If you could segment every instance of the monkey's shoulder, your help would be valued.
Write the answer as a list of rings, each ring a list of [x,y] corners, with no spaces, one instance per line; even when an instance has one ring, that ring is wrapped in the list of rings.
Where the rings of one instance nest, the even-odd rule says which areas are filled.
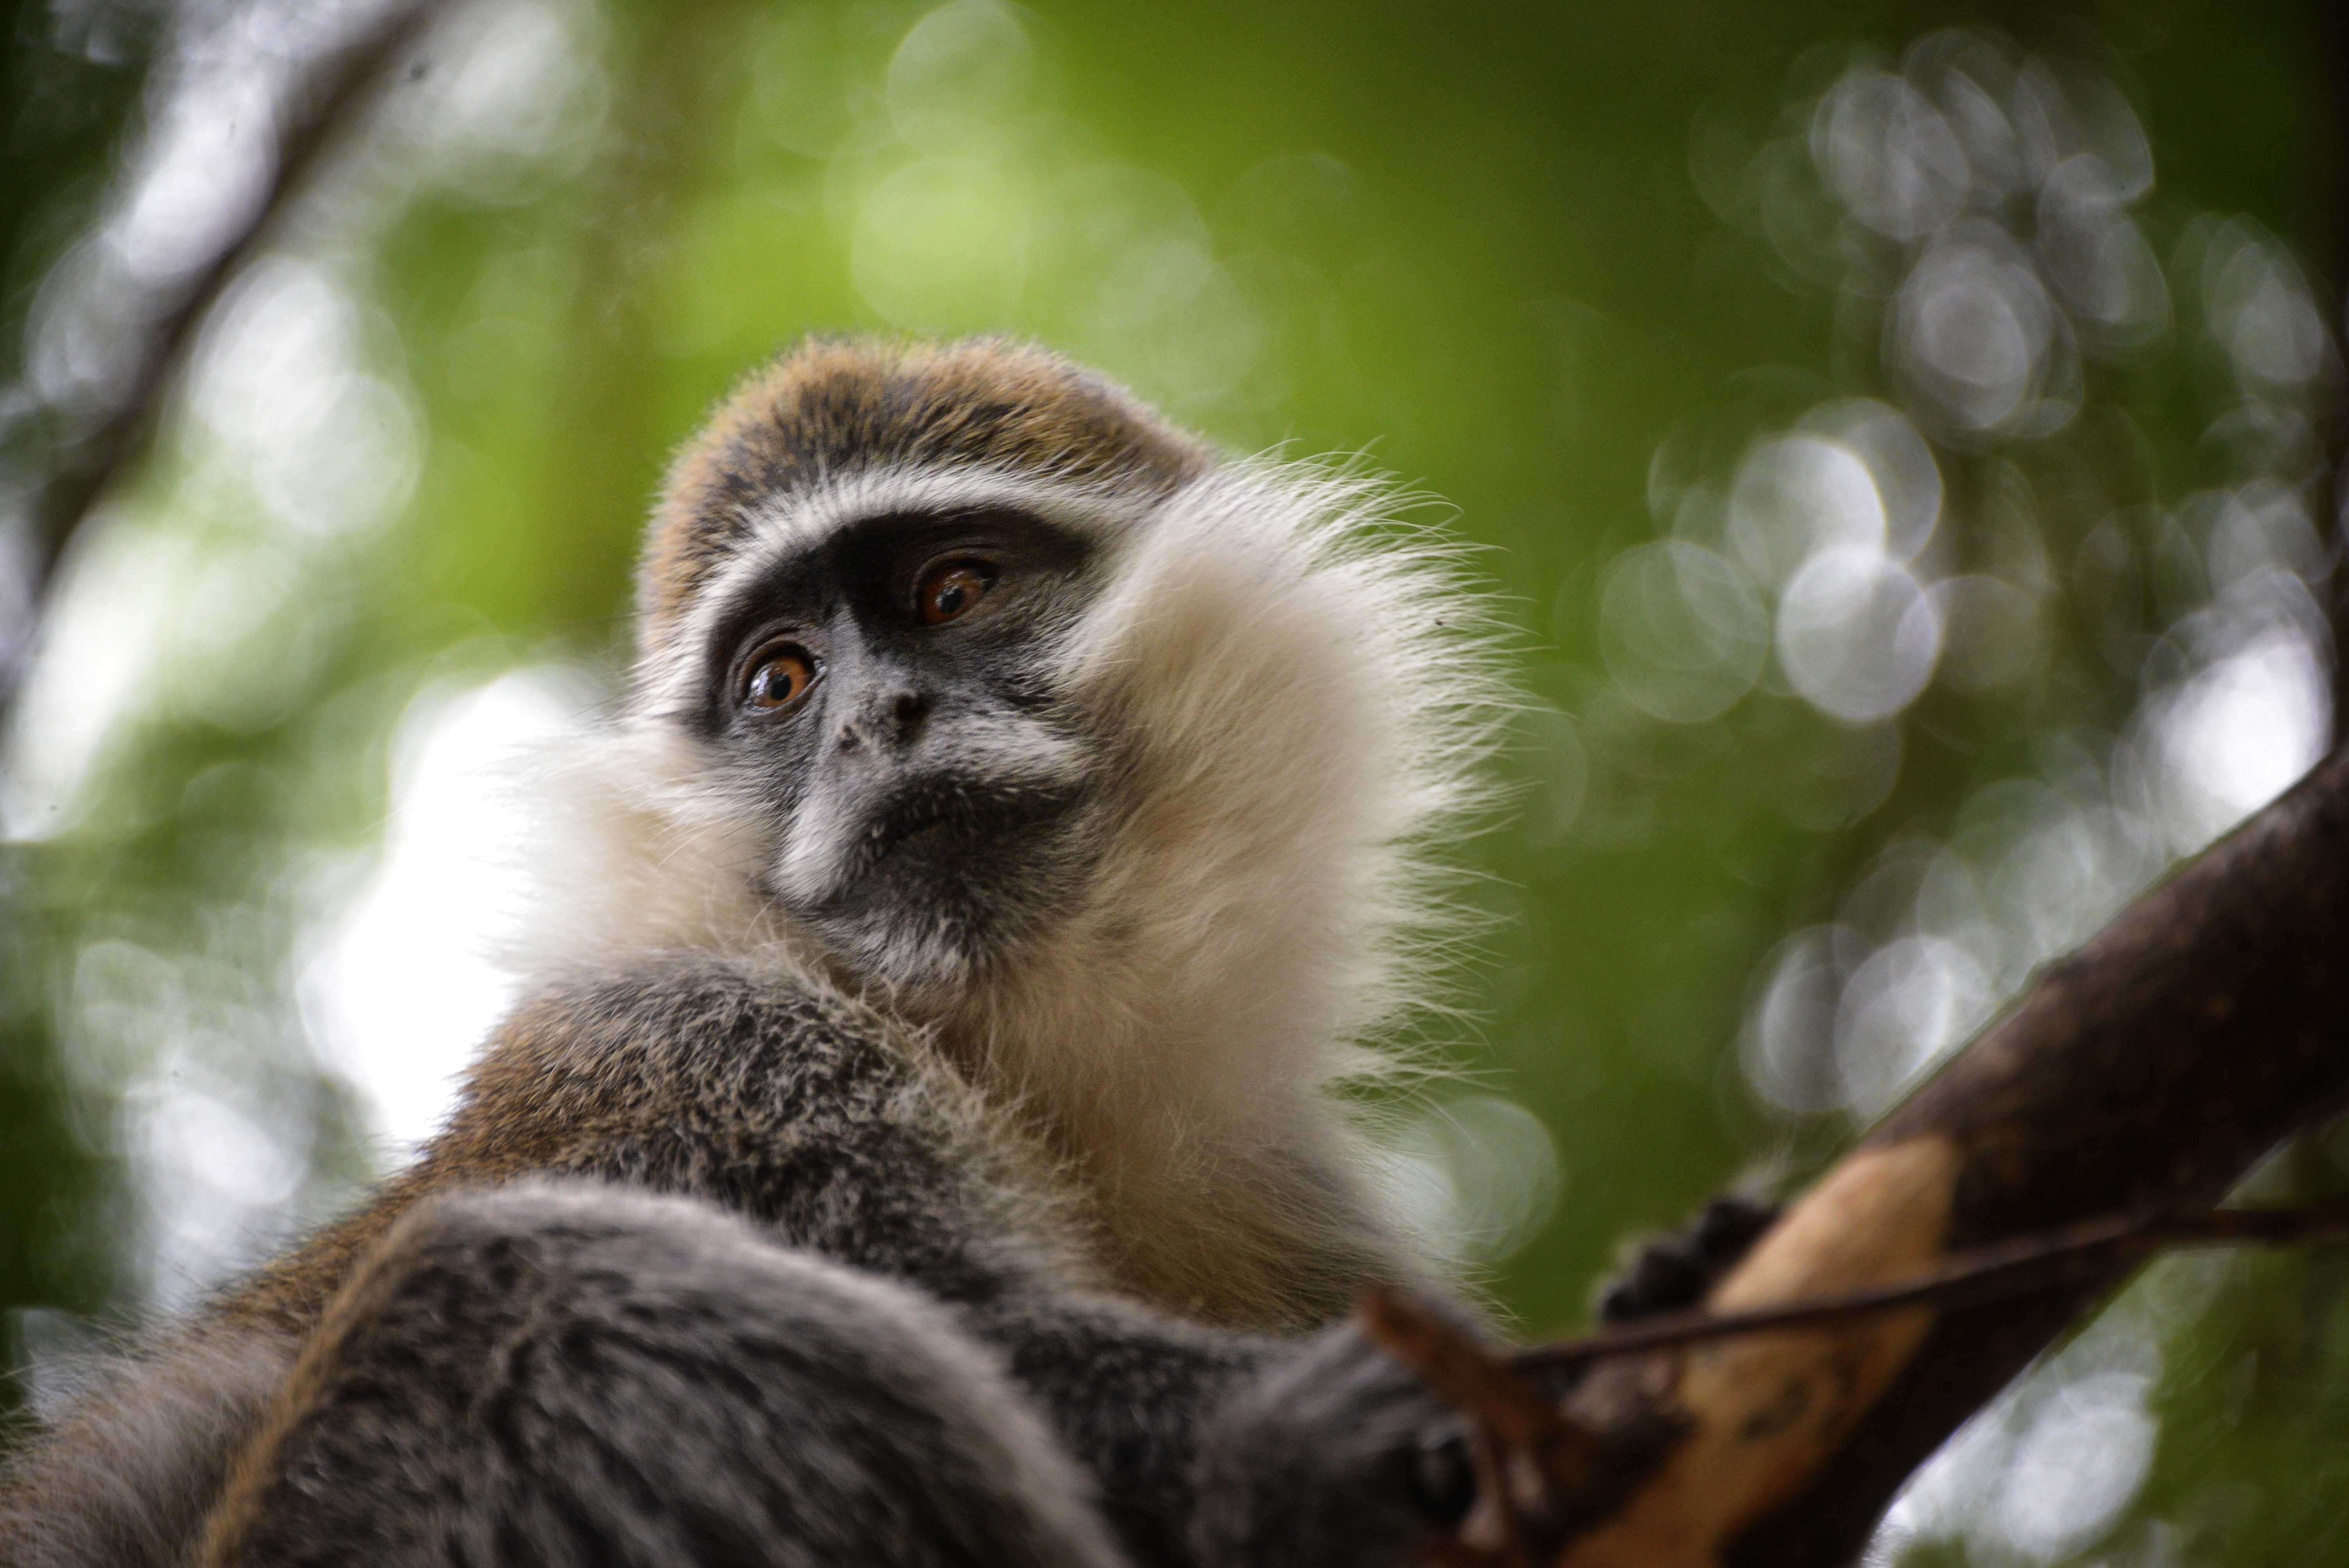
[[[706,954],[652,954],[573,972],[539,985],[496,1029],[469,1075],[448,1125],[366,1206],[264,1267],[224,1303],[224,1315],[306,1332],[333,1292],[401,1215],[440,1195],[551,1177],[698,1198],[756,1221],[780,1242],[947,1291],[974,1288],[977,1256],[1041,1205],[1004,1201],[996,1173],[1019,1162],[992,1158],[984,1146],[1017,1138],[922,1041],[883,1014],[779,968]]]
[[[533,1174],[579,1176],[710,1198],[770,1222],[782,1220],[793,1199],[842,1185],[927,1187],[950,1180],[971,1091],[918,1036],[885,1015],[785,969],[705,954],[652,955],[560,978],[540,987],[498,1029],[467,1079],[458,1109],[419,1168],[432,1183],[500,1181]]]
[[[571,1127],[597,1141],[634,1126],[714,1127],[753,1141],[796,1133],[825,1120],[868,1122],[889,1116],[908,1091],[941,1077],[942,1066],[911,1032],[885,1015],[784,967],[702,954],[653,954],[561,975],[540,985],[497,1028],[468,1078],[452,1132],[488,1117],[497,1119],[500,1146],[528,1148],[536,1138]]]

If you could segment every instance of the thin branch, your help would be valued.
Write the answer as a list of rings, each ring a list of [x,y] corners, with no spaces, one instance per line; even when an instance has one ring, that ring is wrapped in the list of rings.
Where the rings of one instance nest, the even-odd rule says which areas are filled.
[[[1615,1356],[1832,1321],[1902,1307],[1971,1305],[2057,1286],[2071,1286],[2104,1278],[2114,1267],[2168,1248],[2215,1244],[2283,1244],[2349,1238],[2349,1201],[2286,1209],[2220,1210],[2191,1213],[2160,1211],[2101,1219],[1954,1254],[1943,1265],[1908,1282],[1719,1315],[1695,1311],[1661,1316],[1519,1352],[1508,1363],[1521,1372],[1560,1372]],[[1441,1394],[1447,1390],[1431,1378],[1429,1385]]]

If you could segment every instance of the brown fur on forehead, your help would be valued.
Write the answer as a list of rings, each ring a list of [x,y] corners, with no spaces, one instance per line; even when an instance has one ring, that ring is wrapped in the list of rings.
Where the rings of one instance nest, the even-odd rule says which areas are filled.
[[[776,499],[854,469],[895,465],[969,468],[1162,494],[1207,465],[1208,452],[1109,383],[1042,349],[984,338],[940,346],[843,341],[811,341],[746,379],[678,457],[653,523],[639,573],[639,609],[647,634],[670,622],[713,570],[739,548],[762,508]]]

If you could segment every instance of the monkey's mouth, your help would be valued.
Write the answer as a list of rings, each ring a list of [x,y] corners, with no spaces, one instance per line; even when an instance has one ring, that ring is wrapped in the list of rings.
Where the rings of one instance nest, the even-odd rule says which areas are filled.
[[[934,894],[964,883],[972,891],[1011,895],[1039,856],[1049,861],[1048,843],[1077,814],[1088,793],[1081,783],[1019,783],[930,777],[899,789],[866,817],[840,861],[837,904],[841,913],[876,896],[917,886]]]

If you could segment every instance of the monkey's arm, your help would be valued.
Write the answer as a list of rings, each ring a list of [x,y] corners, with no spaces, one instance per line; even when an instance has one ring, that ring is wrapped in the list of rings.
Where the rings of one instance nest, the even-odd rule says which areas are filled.
[[[1454,1522],[1469,1503],[1469,1475],[1456,1416],[1349,1323],[1291,1339],[1190,1327],[1126,1305],[1063,1295],[998,1303],[972,1317],[980,1336],[1006,1347],[1013,1377],[1031,1392],[1074,1456],[1094,1474],[1109,1520],[1137,1562],[1220,1568],[1256,1563],[1334,1568],[1401,1563],[1439,1526]]]
[[[1037,1218],[1050,1210],[1015,1191],[1030,1167],[1014,1155],[974,1147],[973,1129],[997,1125],[957,1078],[872,1016],[709,962],[678,962],[542,999],[510,1029],[511,1061],[475,1080],[502,1109],[502,1135],[512,1139],[516,1107],[550,1105],[602,1130],[547,1161],[560,1172],[698,1194],[761,1222],[777,1243],[911,1285],[942,1304],[970,1336],[998,1357],[1071,1457],[1091,1475],[1104,1511],[1130,1555],[1152,1563],[1271,1562],[1329,1565],[1392,1563],[1429,1528],[1413,1457],[1440,1445],[1453,1419],[1413,1378],[1344,1327],[1299,1340],[1202,1328],[1087,1289],[1061,1264]],[[469,1107],[451,1130],[462,1140],[480,1119]]]
[[[1164,1543],[1187,1538],[1193,1561],[1205,1564],[1372,1563],[1462,1517],[1472,1500],[1473,1481],[1457,1419],[1349,1324],[1301,1341],[1192,1330],[1120,1305],[1058,1298],[984,1315],[982,1332],[1009,1346],[1015,1376],[1040,1396],[1069,1441],[1098,1476],[1112,1522],[1145,1561],[1179,1560]],[[1739,1195],[1716,1197],[1685,1228],[1643,1243],[1601,1294],[1600,1319],[1616,1323],[1694,1305],[1777,1216],[1775,1206]],[[1473,1329],[1475,1315],[1458,1309],[1457,1321]]]
[[[999,1356],[1096,1487],[1126,1549],[1146,1563],[1228,1563],[1256,1560],[1328,1565],[1391,1562],[1454,1501],[1440,1460],[1454,1418],[1404,1371],[1344,1326],[1299,1339],[1202,1328],[1072,1284],[1035,1227],[1040,1207],[1018,1192],[1023,1161],[974,1148],[972,1129],[999,1124],[953,1074],[862,1010],[786,990],[719,962],[678,961],[543,999],[508,1034],[532,1047],[533,1073],[476,1079],[507,1106],[557,1104],[602,1126],[594,1142],[548,1162],[564,1172],[700,1194],[764,1222],[779,1243],[905,1283],[933,1296]],[[1193,1560],[1184,1545],[1195,1536],[1215,1546]],[[470,1109],[451,1134],[468,1136]]]
[[[415,1220],[358,1253],[369,1262],[351,1275],[339,1231],[266,1274],[230,1309],[245,1320],[340,1300],[243,1468],[238,1532],[218,1538],[214,1563],[331,1563],[350,1539],[378,1541],[382,1563],[442,1564],[437,1542],[514,1532],[546,1540],[641,1538],[614,1563],[699,1562],[676,1540],[718,1530],[753,1497],[762,1518],[730,1561],[951,1561],[956,1540],[1004,1542],[994,1561],[1104,1562],[1081,1523],[1089,1489],[1133,1560],[1165,1565],[1276,1562],[1335,1568],[1394,1563],[1427,1527],[1398,1464],[1450,1418],[1405,1375],[1340,1328],[1302,1341],[1204,1329],[1086,1290],[1009,1181],[1018,1163],[973,1147],[974,1111],[950,1078],[855,1009],[710,962],[671,962],[543,995],[504,1027],[450,1128],[377,1213]],[[188,1424],[202,1452],[178,1504],[119,1521],[158,1548],[125,1557],[87,1532],[43,1563],[176,1563],[256,1410],[252,1399]],[[113,1517],[78,1500],[111,1483],[103,1455],[50,1443],[19,1522],[47,1532]],[[600,1182],[559,1203],[479,1191],[533,1173]],[[821,1518],[790,1499],[839,1495],[845,1480],[859,1501]],[[1092,1483],[1075,1492],[1050,1479],[1072,1459]],[[818,1412],[836,1429],[825,1442],[794,1440]],[[331,1489],[274,1482],[331,1472],[348,1482]],[[648,1212],[646,1188],[678,1195]]]

